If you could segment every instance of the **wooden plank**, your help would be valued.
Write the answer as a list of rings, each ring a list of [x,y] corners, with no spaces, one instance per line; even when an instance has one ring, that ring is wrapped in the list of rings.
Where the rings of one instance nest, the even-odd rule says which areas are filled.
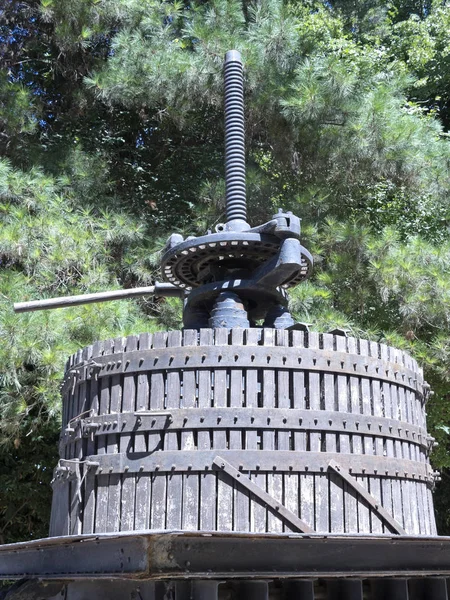
[[[70,504],[69,508],[70,518],[69,535],[79,535],[82,529],[81,518],[81,478],[80,465],[78,464],[74,464],[76,476],[70,480],[69,495],[69,500]]]
[[[354,488],[357,493],[361,495],[364,500],[389,526],[394,533],[405,534],[405,532],[398,522],[397,523],[388,512],[384,510],[379,501],[370,494],[365,486],[361,486],[352,475],[335,461],[331,460],[329,463],[329,468],[336,472],[339,475],[350,485]]]
[[[361,496],[359,494],[358,499],[358,531],[361,533],[370,533],[371,531],[370,509],[365,502],[361,500]],[[368,482],[367,477],[361,476],[354,476],[354,478],[359,485],[368,493]]]
[[[182,497],[183,475],[180,473],[167,473],[167,518],[166,525],[168,529],[182,529]],[[181,402],[181,371],[171,371],[167,373],[167,387],[166,408],[168,413],[172,409],[179,409]],[[180,450],[178,439],[178,435],[176,431],[169,431],[165,433],[164,442],[164,450]],[[169,348],[182,346],[182,336],[181,331],[172,331],[168,333],[168,340],[167,344]]]
[[[270,368],[269,357],[267,367],[263,369],[262,390],[263,408],[275,408],[276,404],[276,386],[275,371]],[[282,475],[275,473],[267,473],[266,477],[267,483],[267,493],[281,503],[283,490],[282,487]],[[264,328],[262,338],[264,347],[267,351],[267,356],[270,357],[270,353],[276,342],[276,329]],[[282,532],[283,528],[283,524],[281,520],[269,510],[267,513],[267,532]],[[263,430],[263,451],[272,451],[276,450],[275,443],[275,429]]]
[[[314,475],[301,473],[299,476],[300,486],[300,518],[313,530],[315,526],[315,517],[314,504],[315,500],[314,495]]]
[[[329,478],[328,473],[326,471],[314,474],[315,497],[315,530],[319,532],[324,532],[329,531]],[[321,374],[309,371],[309,408],[312,410],[321,410],[321,388],[320,384]],[[315,432],[310,432],[310,451],[322,452],[322,437],[326,434]],[[318,332],[308,332],[308,347],[313,349],[320,348],[320,338]]]
[[[239,531],[248,532],[250,527],[250,496],[247,489],[237,486],[234,490],[234,523],[233,527],[235,531]],[[236,369],[232,368],[230,374],[230,397],[229,404],[231,408],[242,408],[244,404],[243,373],[242,369]],[[244,336],[245,330],[241,328],[233,328],[231,331],[231,342],[235,356],[239,356],[239,350],[244,346]],[[230,449],[242,450],[243,431],[239,429],[230,432],[230,441],[229,445]]]
[[[216,475],[214,471],[205,472],[200,475],[200,529],[204,531],[211,531],[215,529],[216,525],[215,501],[216,485]],[[212,373],[210,369],[199,369],[198,380],[198,406],[206,411],[211,407],[212,401]],[[198,431],[198,450],[207,450],[211,449],[212,441],[212,431]],[[207,347],[213,345],[213,330],[209,328],[200,329],[199,345],[203,347],[206,346],[205,353],[208,351]]]
[[[166,524],[166,475],[155,470],[151,475],[151,481],[146,473],[137,481],[136,492],[136,507],[143,505],[142,524],[140,528],[144,529],[149,527],[150,522],[150,529],[164,529]],[[161,411],[165,406],[165,381],[163,372],[154,372],[151,377],[149,402],[144,399],[139,400],[139,394],[148,393],[148,383],[140,388],[138,379],[138,398],[139,406],[148,407],[152,410]],[[161,448],[162,440],[161,434],[149,432],[148,452],[157,451]],[[153,334],[152,348],[167,348],[167,332],[157,332]]]
[[[299,474],[295,472],[287,472],[283,474],[284,480],[284,488],[285,492],[284,503],[287,509],[300,518],[300,491]],[[285,529],[287,531],[295,531],[286,522]]]
[[[182,524],[183,530],[196,530],[199,526],[198,519],[199,505],[198,507],[199,493],[199,477],[198,473],[188,473],[183,476],[183,495],[182,504],[183,508],[182,517]],[[197,405],[197,392],[196,375],[195,371],[184,371],[183,376],[183,389],[181,399],[181,408],[195,408]],[[181,450],[192,450],[196,448],[195,443],[194,436],[192,431],[182,431],[181,436]],[[198,340],[198,332],[195,330],[185,330],[183,333],[183,345],[186,347],[197,346]]]
[[[135,509],[134,524],[134,529],[141,530],[149,528],[149,523],[150,501],[151,496],[150,487],[150,476],[146,473],[138,473],[135,479],[135,488],[134,505]],[[148,377],[146,373],[137,375],[136,390],[136,401],[135,410],[137,411],[149,409],[149,386]],[[134,451],[137,453],[147,453],[147,443],[146,434],[136,433],[134,439]],[[138,343],[139,349],[149,349],[152,344],[152,336],[148,333],[144,333],[139,336]],[[153,440],[151,446],[154,447],[158,444]]]
[[[93,471],[87,471],[84,479],[83,498],[84,505],[83,512],[82,533],[91,533],[95,531],[96,493],[96,477]],[[89,403],[86,408],[90,410],[91,414],[96,416],[99,414],[100,402],[100,386],[96,371],[90,382],[89,391]],[[96,441],[92,432],[86,441],[86,455],[88,456],[96,454]],[[103,351],[103,342],[96,341],[92,347],[92,357],[95,361],[95,358],[102,355]]]
[[[128,475],[125,473],[122,478],[121,515],[121,522],[120,529],[123,531],[131,531],[134,527],[135,505],[135,495],[136,477],[132,474]],[[122,411],[129,418],[134,418],[133,414],[136,406],[136,377],[133,373],[129,375],[124,375],[123,382]],[[119,440],[120,453],[131,452],[133,448],[133,442],[131,434],[121,434]],[[126,338],[125,346],[126,352],[132,352],[136,350],[138,346],[138,336],[131,335]]]
[[[382,394],[380,381],[374,379],[372,381],[373,403],[373,415],[381,417],[385,416],[385,412],[384,397]],[[381,437],[375,436],[374,443],[375,441],[375,446],[374,453],[379,456],[383,456],[383,442]],[[370,342],[370,349],[372,356],[377,357],[381,354],[381,350],[378,344],[374,342]]]
[[[111,474],[109,478],[108,500],[107,531],[114,532],[120,530],[120,520],[121,476],[118,474]],[[113,375],[111,379],[110,404],[110,412],[112,416],[112,422],[114,419],[114,414],[121,412],[122,400],[122,379],[121,375]],[[114,433],[106,436],[106,450],[107,454],[116,453],[119,451],[119,445],[118,434]],[[116,338],[113,343],[114,353],[122,352],[124,348],[124,338]]]
[[[285,473],[278,475],[273,475],[274,479],[277,477],[280,481],[276,483],[276,487],[281,488],[278,493],[279,498],[288,509],[294,514],[298,516],[299,511],[298,498],[298,475],[293,473]],[[285,414],[291,409],[292,400],[290,394],[290,372],[287,370],[278,370],[276,374],[276,397],[275,401],[277,408]],[[291,437],[292,433],[288,430],[283,431],[279,430],[276,434],[276,446],[277,450],[291,450]],[[289,350],[289,332],[285,330],[276,330],[276,342],[277,346],[285,347],[288,354]],[[283,526],[283,530],[294,531],[287,522]]]
[[[282,518],[289,522],[289,524],[299,532],[308,533],[313,533],[313,531],[305,522],[300,519],[275,498],[262,490],[250,479],[245,475],[236,469],[224,459],[217,455],[213,462],[221,471],[229,476],[239,485],[245,486],[249,491],[255,495],[273,511],[275,511],[276,518],[280,519]]]
[[[217,503],[216,507],[217,523],[217,530],[222,531],[232,531],[233,527],[233,487],[230,482],[224,479],[222,473],[217,473]],[[226,407],[228,394],[227,381],[227,373],[225,369],[214,369],[214,390],[213,395],[215,407]],[[228,446],[226,432],[224,429],[215,429],[213,433],[213,449],[227,449]],[[214,331],[214,344],[217,346],[228,346],[228,330],[224,328],[216,328]]]
[[[258,372],[258,369],[246,369],[246,381],[245,400],[247,408],[258,408],[258,401],[261,394],[262,378],[262,373]],[[249,522],[250,531],[259,532],[266,532],[266,511],[262,503],[258,501],[254,495],[250,495],[250,508]],[[247,346],[258,346],[259,342],[262,338],[262,330],[256,328],[246,329],[245,341]],[[258,434],[256,429],[251,430],[249,429],[245,431],[246,449],[250,450],[254,450],[258,449]],[[265,474],[255,472],[249,475],[255,484],[265,491],[266,489],[266,479]]]
[[[329,528],[331,532],[344,532],[344,510],[345,504],[343,482],[336,474],[330,472],[329,477]],[[333,373],[323,373],[323,408],[331,413],[338,408],[336,400],[335,377]],[[340,451],[340,434],[332,433],[325,433],[325,452],[336,452],[339,447]],[[331,334],[323,334],[323,348],[330,352],[334,352],[335,342],[335,337]],[[343,437],[348,438],[348,436]]]
[[[431,528],[430,534],[433,535],[437,535],[437,531],[436,526],[434,509],[432,493],[431,489],[427,486],[426,490],[428,501],[428,506],[430,518],[430,530]]]
[[[52,521],[50,531],[50,536],[60,536],[69,535],[70,502],[69,499],[69,480],[66,478],[59,478],[54,480],[52,486],[53,490],[52,507],[51,513],[52,517]]]
[[[384,508],[382,503],[381,486],[380,477],[369,477],[368,480],[368,490],[371,495],[377,501],[377,505]],[[384,519],[379,516],[379,511],[371,511],[371,529],[372,533],[383,533],[385,529],[384,524],[385,526]],[[390,515],[392,519],[393,518],[390,512],[385,509],[386,513]],[[389,528],[385,531],[389,534]]]
[[[295,371],[291,374],[292,378],[293,398],[293,408],[298,409],[306,409],[306,403],[305,375],[303,371]],[[306,451],[306,432],[304,431],[294,433],[294,449],[298,451]],[[304,348],[304,332],[300,331],[291,331],[292,339],[292,345],[296,348]]]
[[[245,372],[245,405],[250,408],[258,408],[258,369],[247,368]],[[255,328],[245,330],[244,340],[247,346],[257,346],[261,335],[260,330]],[[245,433],[245,448],[252,450],[257,449],[257,431],[254,429],[247,429]]]
[[[411,481],[407,483],[409,483],[411,504],[412,528],[414,534],[420,534],[419,511],[417,493],[417,489],[418,483],[415,481]]]
[[[109,475],[103,473],[97,475],[96,484],[96,497],[95,520],[95,532],[107,532],[108,500]],[[103,377],[100,382],[99,415],[109,414],[110,406],[110,377]],[[101,436],[101,440],[97,435],[96,439],[97,449],[97,455],[102,455],[106,453],[106,446],[107,436]],[[113,340],[107,340],[104,342],[102,356],[111,355],[113,347]]]

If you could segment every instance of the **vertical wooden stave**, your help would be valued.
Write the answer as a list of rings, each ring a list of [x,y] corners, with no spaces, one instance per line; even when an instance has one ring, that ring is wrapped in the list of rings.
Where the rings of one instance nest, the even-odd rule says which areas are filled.
[[[99,473],[96,479],[96,500],[95,523],[95,532],[103,533],[107,531],[108,501],[108,496],[109,474]],[[99,415],[108,415],[110,408],[110,376],[105,376],[100,379]],[[96,436],[97,452],[98,455],[103,455],[107,453],[106,436]],[[113,340],[106,340],[103,345],[102,355],[107,356],[111,355],[113,350]]]
[[[295,515],[299,515],[299,477],[297,472],[293,471],[288,471],[283,473],[282,489],[283,491],[283,504]],[[293,403],[293,391],[290,386],[290,374],[289,370],[280,369],[277,374],[277,398],[276,403],[279,410],[287,417]],[[293,444],[293,433],[288,430],[278,432],[278,450],[283,451],[288,451],[292,450]],[[286,356],[289,351],[290,340],[288,331],[284,330],[277,330],[276,335],[276,341],[277,345],[285,348]],[[288,524],[284,524],[284,531],[295,531]]]
[[[348,411],[354,414],[359,414],[365,408],[370,410],[370,388],[368,379],[363,378],[361,382],[358,377],[348,377],[348,388],[341,389],[347,382],[345,377],[338,376],[339,383],[338,404],[338,410],[344,412]],[[358,497],[354,490],[348,484],[344,484],[344,493],[345,531],[352,533],[358,532]],[[369,440],[371,445],[371,436],[361,436],[357,434],[352,434],[351,438],[347,435],[339,434],[340,444],[339,451],[345,453],[350,453],[358,455],[363,454],[363,445]],[[358,346],[357,341],[354,337],[347,338],[340,336],[335,336],[335,342],[336,350],[343,352],[346,350],[351,354],[358,354]],[[368,351],[364,344],[359,350],[361,354]],[[347,398],[347,389],[349,394],[349,398]]]
[[[124,473],[122,477],[122,488],[120,517],[121,521],[120,526],[120,531],[130,531],[134,529],[136,476],[133,474]],[[122,413],[131,419],[136,405],[136,378],[134,374],[125,374],[123,378]],[[133,442],[131,434],[121,434],[119,438],[119,451],[122,453],[130,453],[133,447]],[[125,345],[126,352],[134,352],[138,346],[138,340],[137,336],[131,335],[126,338]]]
[[[245,396],[246,406],[256,410],[261,392],[259,388],[261,384],[259,380],[260,375],[258,368],[252,369],[246,369],[246,392]],[[265,532],[266,528],[266,512],[263,506],[252,494],[250,497],[250,531],[257,532]],[[258,346],[262,336],[262,330],[254,328],[246,331],[245,341],[247,346]],[[247,430],[245,438],[246,442],[246,449],[251,450],[258,450],[258,434],[256,429],[251,430]],[[250,478],[265,491],[265,475],[255,471],[250,474]]]
[[[216,520],[216,516],[215,512],[216,508],[215,498],[216,484],[216,473],[211,469],[209,469],[200,474],[200,517],[199,529],[206,531],[211,531],[215,529]],[[211,371],[209,368],[199,369],[198,380],[198,406],[206,411],[211,407],[212,399],[212,382]],[[212,432],[208,431],[198,431],[198,450],[211,450]],[[201,347],[207,347],[213,345],[213,330],[209,328],[200,329],[199,343]]]
[[[143,474],[142,478],[137,477],[136,490],[136,505],[142,502],[144,508],[141,517],[142,529],[150,528],[157,530],[166,528],[167,491],[166,486],[166,474],[162,472],[156,467],[151,476],[151,482],[147,474]],[[141,387],[138,376],[138,399],[139,405],[155,411],[163,411],[165,407],[165,373],[161,371],[152,373],[150,384],[150,397],[145,400],[145,393],[149,393],[148,379],[146,384],[144,379]],[[141,346],[151,344],[152,349],[166,349],[168,332],[155,332],[151,340],[146,338],[140,341],[139,349],[145,349]],[[148,452],[159,451],[162,445],[162,434],[149,432],[148,437]],[[142,446],[146,444],[144,438]]]
[[[267,368],[264,368],[262,393],[263,399],[263,406],[270,409],[276,407],[276,373],[274,369],[270,367],[269,359],[272,349],[276,342],[276,330],[265,328],[263,331],[263,341],[264,347],[267,351],[268,363]],[[266,474],[267,482],[267,487],[266,491],[275,499],[282,502],[282,475],[274,471]],[[275,433],[274,429],[265,429],[263,432],[263,451],[273,451],[276,449],[275,442]],[[281,532],[283,528],[281,520],[269,510],[267,513],[267,532]],[[274,456],[274,467],[277,462]]]
[[[383,393],[382,384],[377,380],[372,380],[372,391],[373,403],[372,414],[376,417],[384,417],[386,413],[386,407],[385,403],[386,397]],[[382,500],[381,480],[379,476],[373,476],[367,479],[367,489],[376,500],[381,504]],[[374,533],[379,533],[383,532],[384,528],[383,522],[374,511],[370,511],[370,530]],[[371,454],[382,456],[384,451],[382,438],[376,435],[373,439],[373,444]],[[370,354],[377,359],[381,356],[381,346],[374,342],[369,342]]]
[[[329,476],[325,464],[323,470],[319,473],[315,473],[314,478],[315,514],[315,530],[319,532],[326,532],[329,528]],[[311,410],[321,410],[321,402],[320,373],[311,371],[309,373],[309,405]],[[322,434],[319,432],[310,432],[310,450],[314,452],[318,452],[322,451]],[[320,349],[320,335],[316,332],[308,332],[308,347],[312,349]]]
[[[342,478],[335,472],[329,471],[329,489],[330,531],[336,533],[341,533],[345,531],[345,526],[344,522],[345,510],[344,487]],[[334,373],[324,373],[323,378],[323,408],[330,413],[334,412],[336,408],[336,399],[337,391],[335,388],[335,378]],[[341,439],[341,434],[333,433],[325,433],[325,448],[326,452],[336,453],[340,449]],[[335,340],[335,336],[331,334],[323,334],[323,349],[330,354],[334,352]]]
[[[183,509],[182,505],[183,495],[183,475],[177,472],[171,471],[167,473],[167,498],[166,525],[167,529],[171,529],[178,530],[182,529],[182,513]],[[169,414],[172,409],[179,409],[181,400],[181,374],[180,370],[174,370],[167,373],[167,391],[165,408]],[[164,437],[164,450],[170,451],[179,450],[178,439],[178,433],[175,431],[167,431]],[[168,349],[181,347],[182,343],[182,331],[170,331],[168,334],[167,343]]]
[[[248,490],[236,483],[234,489],[234,506],[233,510],[235,515],[233,527],[235,531],[241,531],[248,532],[250,524],[250,500]],[[230,408],[242,408],[244,404],[243,373],[242,369],[231,368],[230,377],[230,398],[229,402]],[[231,331],[231,343],[233,347],[237,347],[235,357],[239,355],[239,348],[242,348],[244,343],[244,329],[240,328],[233,328]],[[230,449],[243,450],[242,446],[243,432],[239,429],[230,432]]]
[[[112,532],[120,530],[120,510],[121,488],[121,475],[117,473],[109,475],[108,490],[108,503],[107,526],[107,531]],[[123,379],[121,375],[115,375],[111,376],[110,407],[111,420],[114,430],[114,422],[117,422],[117,416],[122,407]],[[106,453],[111,454],[118,453],[119,449],[119,443],[117,429],[115,432],[106,436]],[[124,347],[124,338],[116,338],[113,342],[113,349],[115,354],[123,352]]]
[[[199,526],[198,519],[199,477],[198,472],[189,470],[183,476],[183,501],[182,524],[183,530],[197,530]],[[181,408],[195,408],[197,405],[197,395],[196,372],[192,369],[183,371],[183,392],[181,398]],[[194,435],[192,431],[181,431],[181,451],[196,449]],[[198,345],[198,332],[195,330],[184,330],[183,335],[183,346],[187,348]]]
[[[217,503],[216,510],[218,531],[232,531],[233,527],[233,487],[227,475],[221,472],[217,472]],[[214,369],[214,391],[213,395],[214,407],[221,408],[226,408],[227,404],[228,391],[227,386],[227,373],[225,369],[221,368]],[[225,429],[215,429],[213,433],[213,446],[215,451],[228,448],[227,437]],[[229,333],[227,329],[216,328],[214,331],[214,344],[217,346],[228,346],[228,341]]]

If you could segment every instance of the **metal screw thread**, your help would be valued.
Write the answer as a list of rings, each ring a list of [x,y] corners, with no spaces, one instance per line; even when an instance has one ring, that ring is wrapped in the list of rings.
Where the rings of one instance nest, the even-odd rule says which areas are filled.
[[[226,213],[227,221],[240,220],[246,222],[247,215],[246,206],[245,159],[244,114],[243,69],[240,53],[234,50],[226,52],[224,67],[224,92],[225,114],[225,173],[226,195]]]

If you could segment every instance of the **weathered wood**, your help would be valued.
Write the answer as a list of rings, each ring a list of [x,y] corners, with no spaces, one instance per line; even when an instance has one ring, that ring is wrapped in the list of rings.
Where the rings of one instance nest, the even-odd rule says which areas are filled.
[[[60,448],[70,470],[74,471],[79,460],[79,489],[74,478],[68,489],[70,525],[52,513],[52,532],[57,525],[85,533],[120,530],[165,529],[274,532],[295,531],[290,522],[279,518],[254,492],[211,467],[214,456],[230,452],[237,469],[241,463],[248,479],[259,493],[266,494],[316,531],[380,533],[390,531],[384,519],[351,485],[326,467],[331,456],[353,471],[352,478],[409,533],[432,533],[435,528],[429,485],[432,479],[427,457],[424,407],[421,401],[421,376],[414,361],[403,353],[384,345],[337,335],[266,329],[206,330],[149,334],[92,345],[70,358],[64,392],[63,416],[70,429],[63,433]],[[140,368],[139,360],[147,361],[148,368]],[[417,371],[417,383],[411,377]]]
[[[218,455],[214,460],[214,464],[230,477],[233,479],[236,484],[245,487],[260,499],[271,511],[278,520],[282,518],[286,520],[291,526],[298,531],[305,533],[312,533],[313,531],[307,524],[300,519],[293,513],[286,508],[280,501],[270,494],[263,491],[253,481],[236,469],[224,459]]]
[[[134,529],[149,529],[150,522],[151,479],[147,476],[140,473],[135,476],[135,494],[134,498],[135,502]],[[135,412],[146,410],[149,406],[150,401],[149,394],[149,383],[147,374],[137,375],[136,390],[136,397]],[[154,438],[152,433],[148,433],[148,446],[145,433],[136,433],[134,439],[134,452],[139,453],[146,453],[148,447],[155,447],[159,444]],[[139,349],[146,349],[151,347],[153,339],[151,334],[145,333],[139,336],[138,345]],[[156,395],[160,400],[160,395]],[[155,437],[160,439],[160,435]],[[158,375],[154,374],[155,378]]]

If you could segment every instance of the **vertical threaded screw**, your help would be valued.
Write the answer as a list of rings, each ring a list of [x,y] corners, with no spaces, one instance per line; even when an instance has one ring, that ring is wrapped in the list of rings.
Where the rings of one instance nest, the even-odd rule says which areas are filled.
[[[235,50],[226,52],[224,66],[224,93],[225,115],[225,173],[226,195],[226,216],[228,222],[235,222],[236,229],[240,229],[238,222],[245,226],[247,217],[246,204],[245,159],[244,112],[243,77],[243,68],[240,53]]]

